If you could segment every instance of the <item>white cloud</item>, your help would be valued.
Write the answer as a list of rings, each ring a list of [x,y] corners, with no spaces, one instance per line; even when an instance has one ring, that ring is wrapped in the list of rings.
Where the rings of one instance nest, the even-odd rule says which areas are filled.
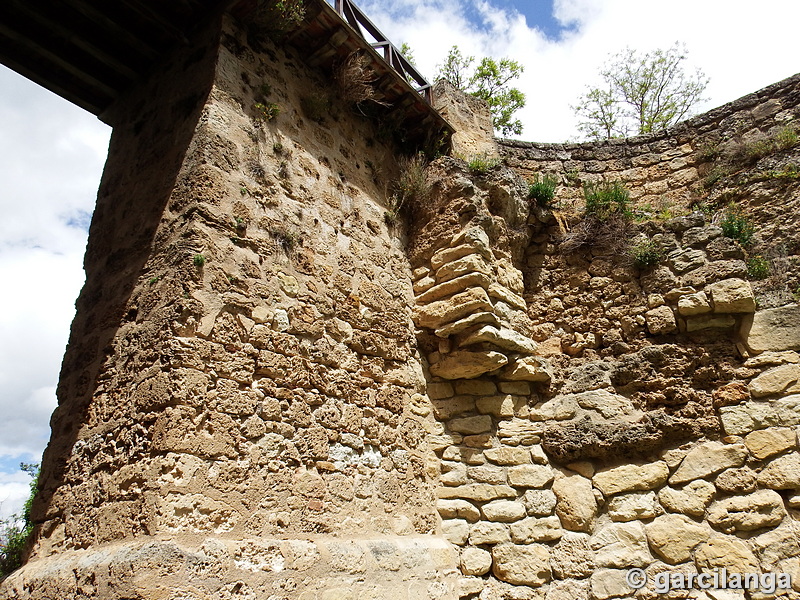
[[[5,519],[14,514],[19,514],[25,502],[28,498],[30,494],[30,476],[22,471],[12,473],[6,473],[0,472],[0,520]]]

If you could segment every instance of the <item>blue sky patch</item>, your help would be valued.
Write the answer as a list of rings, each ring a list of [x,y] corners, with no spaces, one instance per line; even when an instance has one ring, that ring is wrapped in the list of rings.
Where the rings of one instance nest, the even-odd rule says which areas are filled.
[[[67,217],[66,222],[67,226],[83,230],[88,232],[91,221],[92,213],[84,210],[78,210],[71,216]]]

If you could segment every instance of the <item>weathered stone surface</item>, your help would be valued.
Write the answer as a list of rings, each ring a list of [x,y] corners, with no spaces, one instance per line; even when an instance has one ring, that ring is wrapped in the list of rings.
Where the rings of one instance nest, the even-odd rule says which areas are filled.
[[[670,487],[665,487],[660,490],[658,494],[658,498],[661,504],[668,510],[698,517],[703,516],[707,507],[710,503],[716,492],[715,486],[711,483],[701,479],[689,483],[681,489],[677,489]]]
[[[710,532],[708,528],[683,515],[672,515],[659,516],[651,523],[645,526],[649,543],[655,552],[669,564],[676,564],[690,560],[692,550],[700,544],[708,539]]]
[[[487,290],[491,280],[490,277],[482,273],[470,273],[465,275],[434,286],[416,297],[417,305],[423,305],[428,304],[454,294],[462,292],[470,288],[477,287],[481,287]]]
[[[479,311],[435,329],[434,334],[440,338],[448,338],[449,336],[458,334],[477,324],[485,323],[499,325],[500,321],[494,312]]]
[[[525,464],[523,465],[511,466],[508,470],[508,477],[510,485],[520,487],[542,488],[549,484],[553,479],[555,475],[555,471],[548,465],[541,465]]]
[[[504,524],[495,522],[481,521],[472,525],[469,538],[471,545],[494,544],[509,541],[510,537],[508,526]]]
[[[797,444],[797,437],[795,431],[790,428],[771,428],[763,430],[755,431],[749,434],[745,438],[745,444],[750,452],[755,458],[764,459],[792,448],[795,448]]]
[[[530,517],[513,523],[510,528],[512,542],[526,544],[537,542],[553,541],[558,539],[562,536],[563,532],[560,521],[556,516],[538,518]]]
[[[763,470],[758,474],[758,482],[761,486],[772,489],[800,489],[800,454],[795,452],[776,458],[769,462]]]
[[[529,356],[517,360],[510,364],[502,373],[502,378],[507,380],[516,381],[547,382],[551,380],[552,374],[549,364],[546,359],[536,356]]]
[[[418,326],[436,329],[447,323],[451,323],[472,313],[480,311],[491,311],[492,305],[485,290],[480,287],[473,287],[446,300],[435,301],[429,304],[416,307],[414,314],[414,321]]]
[[[554,514],[557,498],[554,492],[549,489],[528,489],[522,497],[522,501],[526,508],[528,515],[544,516]]]
[[[545,546],[539,544],[525,545],[501,544],[492,548],[492,557],[494,562],[492,571],[498,579],[517,585],[526,585],[534,587],[540,587],[549,581],[551,577],[551,571],[549,563],[549,549]]]
[[[497,327],[487,324],[480,326],[474,331],[465,336],[459,343],[459,347],[464,347],[477,344],[488,343],[498,347],[512,352],[531,353],[535,352],[537,348],[536,342],[518,333],[512,329],[505,327]],[[514,370],[513,364],[509,369]]]
[[[680,315],[685,316],[693,316],[708,313],[712,311],[711,303],[705,291],[681,296],[678,301],[678,310]]]
[[[733,278],[719,281],[708,286],[707,289],[711,297],[715,313],[743,313],[754,312],[756,307],[754,295],[750,283],[742,279]]]
[[[469,501],[457,499],[453,500],[439,499],[436,503],[437,510],[443,519],[465,519],[470,522],[476,522],[480,517],[480,510]]]
[[[775,400],[772,404],[777,418],[777,424],[784,426],[795,426],[800,425],[800,394],[795,394]]]
[[[714,483],[718,490],[722,492],[734,494],[741,494],[751,492],[755,490],[757,483],[757,478],[756,473],[746,466],[745,467],[728,469],[716,476]]]
[[[589,544],[595,552],[595,563],[602,567],[644,567],[653,560],[648,548],[646,532],[641,522],[630,522],[628,523],[615,523],[604,526],[590,537]]]
[[[590,600],[590,581],[586,581],[566,580],[562,581],[556,580],[551,583],[544,600]]]
[[[551,554],[551,563],[553,570],[557,577],[562,578],[573,577],[582,578],[591,574],[595,569],[594,555],[589,543],[589,535],[570,532],[564,532],[559,542],[552,547]]]
[[[508,523],[520,520],[526,515],[525,505],[520,502],[504,500],[496,500],[488,503],[482,506],[481,510],[485,518],[489,521]]]
[[[530,416],[531,420],[539,421],[560,420],[565,420],[573,418],[577,412],[578,408],[578,404],[573,395],[559,396],[530,408]]]
[[[498,424],[497,431],[498,437],[505,443],[513,446],[522,445],[531,445],[539,442],[543,427],[540,423],[536,423],[523,419],[515,418],[509,421],[502,421]]]
[[[609,419],[631,416],[636,412],[633,405],[629,399],[621,395],[612,393],[607,390],[601,389],[597,389],[563,397],[566,401],[574,399],[582,408],[596,411],[600,413],[604,418]]]
[[[629,521],[653,518],[656,514],[656,501],[655,492],[651,492],[622,494],[613,498],[608,502],[607,511],[613,521]]]
[[[464,545],[468,540],[470,531],[467,521],[460,519],[448,519],[442,521],[441,529],[443,537],[455,545]]]
[[[649,332],[654,335],[660,335],[672,333],[677,330],[677,326],[673,312],[668,306],[660,306],[650,310],[645,313],[645,318]]]
[[[443,282],[465,275],[472,273],[482,273],[488,275],[492,275],[492,268],[485,258],[477,254],[472,254],[445,264],[436,270],[436,278],[438,282]]]
[[[476,406],[479,412],[492,415],[498,417],[509,417],[514,415],[515,411],[515,398],[510,395],[492,395],[480,397],[476,399]]]
[[[786,306],[759,311],[755,313],[751,319],[747,319],[743,327],[743,336],[746,344],[751,351],[755,353],[770,351],[793,350],[800,350],[800,305],[792,304]]]
[[[698,569],[704,572],[709,572],[716,568],[726,568],[731,572],[739,573],[758,572],[758,561],[746,542],[732,536],[717,534],[712,536],[709,540],[698,547],[695,553],[695,561]]]
[[[512,498],[516,497],[516,492],[513,488],[503,485],[477,484],[469,484],[464,486],[452,487],[444,487],[437,489],[437,494],[440,499],[463,499],[483,502],[501,498]]]
[[[711,315],[701,315],[693,317],[687,317],[686,322],[686,331],[693,332],[711,328],[719,328],[723,329],[732,328],[736,322],[735,318],[729,314],[715,314]]]
[[[517,465],[526,464],[531,462],[531,456],[530,452],[527,448],[513,447],[500,447],[498,448],[492,448],[484,450],[484,455],[487,460],[499,465]]]
[[[467,435],[472,435],[490,431],[492,427],[492,418],[488,415],[475,416],[451,419],[448,423],[448,427],[453,431]]]
[[[764,402],[747,402],[743,405],[720,407],[720,414],[725,433],[729,435],[744,435],[754,430],[761,429],[781,424],[784,411],[779,412],[771,404]]]
[[[671,252],[668,256],[668,260],[674,272],[678,274],[682,274],[686,272],[703,266],[706,262],[706,256],[704,251],[696,249],[691,249],[687,248]]]
[[[688,453],[676,471],[669,479],[671,484],[679,484],[706,477],[730,467],[738,467],[742,465],[748,456],[747,448],[742,444],[724,444],[714,441],[699,444]]]
[[[726,533],[732,533],[736,531],[749,531],[774,526],[780,523],[786,514],[781,496],[772,490],[760,490],[746,496],[736,496],[717,501],[708,509],[707,518],[712,526]]]
[[[556,513],[560,519],[564,528],[574,531],[591,531],[597,515],[598,508],[590,480],[577,474],[569,473],[555,480],[552,489],[557,498]]]
[[[430,365],[431,374],[447,379],[470,379],[496,369],[506,364],[508,360],[504,354],[493,351],[454,351],[443,356],[440,361]]]
[[[644,491],[656,488],[665,483],[669,474],[669,470],[665,462],[660,462],[641,464],[626,464],[601,470],[596,473],[592,479],[593,485],[599,489],[606,496],[629,491]]]
[[[489,572],[491,568],[492,560],[491,553],[478,548],[470,547],[462,550],[460,560],[461,571],[464,575],[473,576],[481,576]]]
[[[757,398],[784,393],[793,393],[800,392],[800,365],[796,364],[786,364],[768,370],[762,373],[751,381],[749,387],[751,393],[753,397]]]
[[[762,563],[767,569],[774,570],[780,561],[800,555],[800,540],[797,535],[796,524],[790,520],[779,526],[751,538],[759,558]]]
[[[611,569],[600,569],[592,574],[590,581],[591,597],[595,600],[606,600],[611,598],[631,596],[632,590],[626,579],[627,570]]]

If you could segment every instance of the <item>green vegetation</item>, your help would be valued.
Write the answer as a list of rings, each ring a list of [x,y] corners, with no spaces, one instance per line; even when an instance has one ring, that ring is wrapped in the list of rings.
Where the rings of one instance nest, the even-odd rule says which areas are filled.
[[[634,50],[628,48],[610,57],[600,73],[605,83],[597,87],[590,87],[573,108],[581,120],[578,128],[591,139],[604,139],[649,133],[665,129],[689,116],[692,107],[702,100],[702,95],[709,80],[699,69],[692,76],[685,73],[682,63],[687,57],[687,49],[677,43],[667,50],[658,49],[641,55]]]
[[[500,159],[496,158],[491,158],[485,154],[480,155],[476,155],[465,159],[469,169],[473,174],[484,175],[501,163]]]
[[[584,184],[585,214],[602,221],[613,215],[618,215],[628,218],[632,217],[630,206],[630,195],[620,181],[612,182],[590,183]]]
[[[631,249],[631,254],[635,266],[641,269],[651,268],[663,262],[665,258],[665,254],[662,248],[658,244],[651,240],[647,240],[638,244]]]
[[[538,174],[533,182],[529,184],[528,194],[528,198],[535,201],[537,205],[544,208],[548,208],[553,206],[556,188],[558,181],[554,176],[548,175],[544,175],[541,179]]]
[[[306,13],[304,0],[258,0],[257,6],[251,18],[253,24],[258,32],[276,38],[282,37],[302,22]]]
[[[744,247],[749,245],[755,232],[754,226],[745,215],[741,213],[737,207],[733,206],[729,206],[720,224],[725,236],[736,240]]]
[[[21,463],[20,468],[31,476],[30,489],[30,494],[24,505],[22,514],[13,515],[7,519],[0,521],[0,581],[22,565],[23,556],[25,547],[33,531],[33,523],[31,515],[32,504],[36,493],[40,470],[40,464]]]
[[[149,285],[153,285],[160,281],[161,277],[159,276],[154,276],[149,279]]]
[[[525,106],[525,96],[519,89],[510,87],[509,83],[520,76],[524,70],[523,65],[506,57],[498,60],[486,56],[474,67],[475,56],[463,56],[457,46],[452,46],[443,64],[437,67],[436,80],[445,79],[449,81],[457,88],[486,101],[490,109],[495,130],[500,131],[503,135],[514,134],[518,135],[522,133],[523,125],[519,119],[512,120],[513,114]]]
[[[399,161],[400,174],[393,185],[392,192],[388,199],[388,207],[384,214],[384,219],[387,225],[391,227],[399,222],[401,211],[403,207],[423,201],[430,194],[430,184],[427,178],[427,171],[428,161],[422,152],[409,157],[402,157]]]
[[[255,112],[255,120],[258,122],[264,122],[273,120],[280,113],[280,109],[277,104],[268,102],[266,103],[256,102],[253,107]]]
[[[319,123],[323,121],[328,114],[329,116],[331,109],[331,102],[329,97],[323,93],[317,92],[301,98],[301,107],[305,115],[311,120]]]
[[[771,270],[769,261],[762,255],[756,255],[751,257],[747,261],[747,274],[749,278],[756,280],[761,280],[767,278],[770,274]]]
[[[199,269],[203,267],[206,263],[206,259],[204,255],[202,254],[195,254],[193,258],[193,263],[195,267]]]

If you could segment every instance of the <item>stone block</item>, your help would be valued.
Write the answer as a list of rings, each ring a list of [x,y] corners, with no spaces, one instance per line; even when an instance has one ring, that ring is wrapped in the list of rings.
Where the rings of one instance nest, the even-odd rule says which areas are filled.
[[[551,577],[551,572],[549,560],[550,553],[548,547],[538,544],[525,545],[501,544],[492,548],[493,566],[493,573],[500,580],[516,585],[525,585],[533,587],[540,587],[549,581]]]
[[[800,304],[793,304],[785,306],[759,311],[751,317],[746,318],[742,328],[742,336],[747,347],[754,353],[759,353],[769,351],[800,350]]]
[[[578,393],[564,398],[567,399],[575,399],[581,408],[595,411],[601,414],[605,419],[613,419],[630,416],[636,412],[632,403],[629,399],[624,396],[612,393],[604,389],[599,389]]]
[[[461,570],[464,575],[471,576],[481,576],[487,574],[491,568],[492,562],[491,553],[478,548],[471,547],[462,550],[460,560]]]
[[[697,331],[714,328],[725,329],[732,328],[736,322],[735,318],[729,314],[715,314],[711,315],[702,315],[694,317],[690,317],[686,319],[686,330],[691,333]]]
[[[594,572],[596,568],[593,552],[589,544],[589,535],[570,532],[564,532],[560,540],[551,549],[551,563],[553,571],[558,578],[566,578],[570,577],[583,578]]]
[[[670,487],[665,487],[660,490],[658,494],[658,501],[669,511],[681,513],[697,517],[702,517],[716,492],[715,486],[711,483],[701,479],[689,483],[681,489],[677,489]]]
[[[560,519],[564,528],[574,531],[591,531],[598,513],[597,501],[594,494],[590,480],[577,474],[567,474],[555,480],[552,489],[557,498],[556,513]]]
[[[507,351],[530,354],[536,351],[538,345],[533,340],[507,327],[499,327],[489,324],[484,324],[468,334],[459,341],[459,347],[467,347],[472,345],[488,343]],[[513,366],[509,369],[515,370]]]
[[[552,372],[546,359],[536,356],[530,356],[513,361],[502,373],[502,378],[507,380],[516,381],[543,382],[549,382],[552,377]]]
[[[606,600],[610,598],[626,597],[631,596],[632,590],[626,579],[627,571],[616,569],[599,569],[591,575],[590,582],[591,596],[593,600]]]
[[[589,542],[590,546],[595,552],[594,560],[598,566],[619,568],[632,567],[642,567],[648,565],[653,559],[649,551],[646,533],[643,524],[638,522],[614,523],[604,526],[591,536]]]
[[[711,302],[705,292],[699,292],[692,294],[688,294],[680,297],[678,301],[678,311],[681,316],[693,316],[712,312]]]
[[[470,532],[468,522],[462,519],[448,519],[442,521],[441,529],[443,537],[455,545],[465,545],[469,537]]]
[[[713,304],[714,313],[750,313],[754,312],[756,308],[755,297],[750,283],[742,279],[732,278],[713,283],[707,287],[709,293]]]
[[[748,545],[745,541],[728,535],[717,534],[712,536],[709,540],[698,547],[695,553],[695,561],[699,570],[703,572],[712,572],[715,568],[719,569],[726,568],[729,572],[738,573],[759,572],[759,562]]]
[[[522,497],[522,501],[526,508],[528,515],[545,516],[554,514],[557,499],[555,493],[549,489],[528,489]]]
[[[722,407],[719,412],[725,433],[729,435],[744,435],[752,431],[778,425],[791,415],[777,410],[771,404],[763,402],[748,402],[742,405]]]
[[[778,454],[792,448],[796,448],[797,442],[795,431],[787,427],[782,428],[770,428],[749,433],[745,438],[745,444],[752,455],[759,460]]]
[[[493,522],[510,523],[521,519],[526,516],[526,510],[524,504],[516,501],[502,500],[497,500],[488,503],[482,506],[481,510],[485,519]]]
[[[741,466],[745,461],[748,455],[746,447],[742,444],[724,444],[714,441],[699,444],[687,454],[676,471],[669,479],[671,484],[679,484],[703,478],[728,468]]]
[[[484,502],[502,498],[515,498],[517,494],[513,488],[505,485],[500,485],[482,484],[478,483],[455,487],[443,487],[437,489],[437,495],[439,499],[462,499],[480,502]]]
[[[607,511],[611,519],[618,522],[623,522],[653,518],[656,514],[656,501],[655,492],[651,492],[622,494],[611,499],[607,506]]]
[[[477,522],[480,518],[480,510],[471,503],[465,500],[455,499],[445,500],[447,499],[438,499],[436,503],[436,507],[440,515],[444,519],[464,519],[470,522]]]
[[[508,526],[502,523],[481,521],[473,525],[470,532],[470,545],[495,544],[506,542],[510,540],[510,535]]]
[[[491,431],[492,427],[492,418],[488,415],[473,416],[453,419],[447,422],[449,429],[458,433],[468,435],[472,435]]]
[[[541,542],[554,541],[560,538],[563,534],[563,530],[559,519],[553,515],[549,517],[540,518],[530,517],[513,523],[510,527],[511,538],[513,542],[526,544],[536,542]]]
[[[499,465],[516,465],[527,464],[531,462],[531,456],[528,448],[514,447],[501,447],[497,448],[491,448],[484,451],[484,455],[489,461]]]
[[[758,483],[763,487],[774,489],[800,489],[800,454],[793,452],[793,453],[778,457],[769,462],[758,475]]]
[[[548,465],[543,465],[523,464],[509,467],[508,472],[508,480],[510,485],[517,487],[521,487],[542,488],[548,485],[554,479],[555,471]]]
[[[515,415],[515,400],[513,396],[509,395],[493,395],[481,397],[476,399],[476,405],[479,412],[496,416],[497,417],[509,417]]]
[[[650,333],[654,335],[660,335],[672,333],[678,329],[672,309],[667,306],[660,306],[646,312],[645,316],[647,327]]]
[[[778,525],[783,519],[786,514],[782,497],[777,493],[771,490],[760,490],[745,496],[735,496],[718,501],[711,505],[707,512],[708,522],[714,527],[726,533],[733,533],[737,531],[750,531]]]
[[[651,547],[665,562],[673,565],[691,560],[691,552],[700,544],[708,539],[711,532],[707,527],[683,515],[668,514],[658,517],[651,523],[645,526],[647,537]]]
[[[784,394],[788,394],[800,392],[800,364],[787,364],[772,368],[762,373],[750,381],[749,388],[751,393],[754,398],[759,398],[772,395]]]
[[[485,290],[479,287],[473,287],[448,299],[436,301],[426,305],[416,307],[414,311],[414,321],[418,326],[437,329],[448,323],[456,321],[473,313],[492,310],[492,305]]]
[[[603,469],[597,472],[592,479],[593,485],[607,496],[623,492],[652,490],[666,483],[669,472],[666,462],[660,461],[655,463],[639,464],[625,464],[615,467]]]
[[[505,355],[495,351],[478,351],[474,352],[466,351],[456,351],[448,354],[430,366],[430,370],[433,375],[447,379],[468,379],[476,377],[505,365],[509,361]]]

